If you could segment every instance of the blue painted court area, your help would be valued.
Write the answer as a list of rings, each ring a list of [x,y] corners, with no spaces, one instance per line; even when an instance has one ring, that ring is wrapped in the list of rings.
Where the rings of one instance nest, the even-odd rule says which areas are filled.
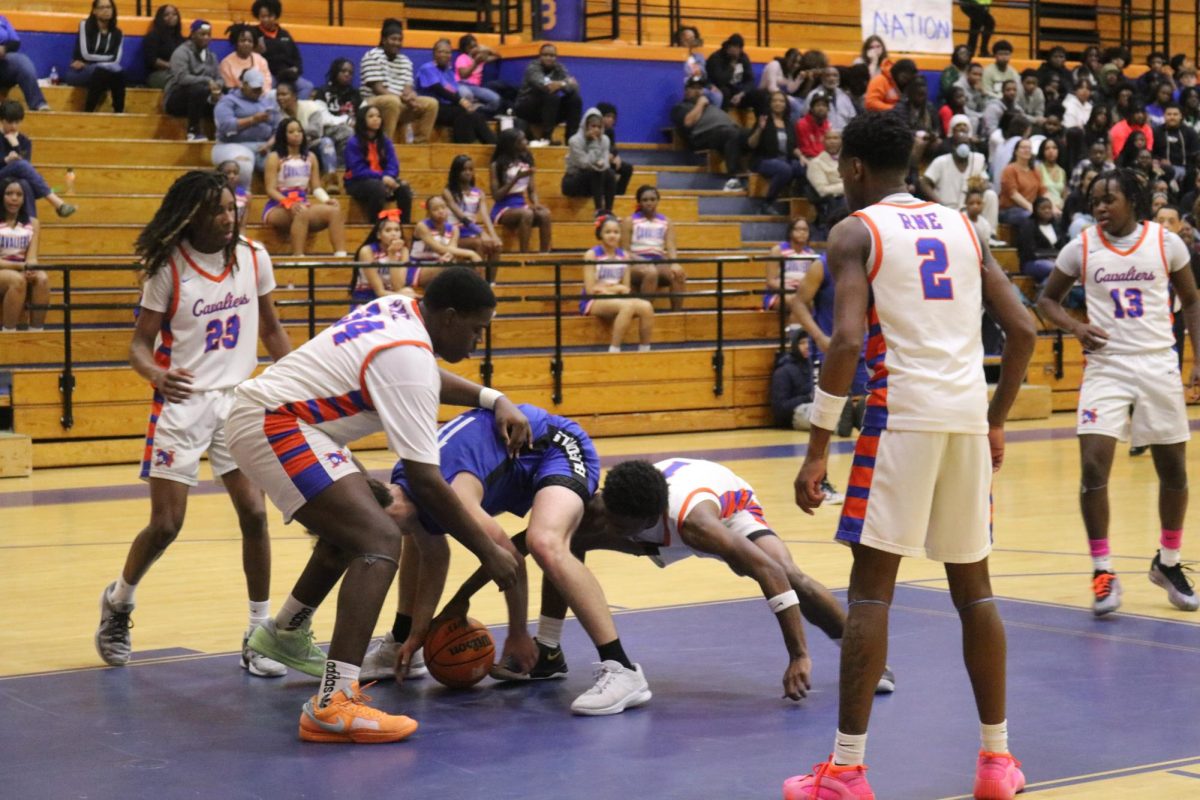
[[[509,798],[557,800],[777,799],[783,778],[806,770],[829,752],[836,721],[837,648],[809,626],[815,669],[813,693],[801,704],[782,700],[779,682],[786,661],[779,631],[761,599],[618,613],[618,625],[627,649],[646,671],[655,697],[648,706],[608,718],[572,718],[567,705],[590,684],[591,649],[576,622],[568,622],[564,645],[571,671],[566,681],[517,686],[484,685],[463,693],[442,689],[428,679],[403,685],[379,684],[369,690],[382,707],[418,718],[422,728],[407,742],[393,745],[347,746],[303,744],[295,738],[299,709],[316,684],[289,677],[277,682],[247,677],[233,655],[194,656],[168,651],[128,668],[16,677],[0,681],[0,707],[7,729],[0,742],[0,796],[16,798]],[[1200,694],[1194,689],[1200,632],[1198,625],[1119,615],[1097,622],[1088,611],[1005,599],[1001,604],[1009,635],[1011,743],[1032,784],[1200,755]],[[867,756],[876,792],[892,800],[927,800],[970,792],[978,734],[971,695],[959,657],[959,623],[945,591],[901,585],[893,609],[889,660],[900,683],[894,696],[878,698]],[[1118,723],[1123,736],[1105,733]]]

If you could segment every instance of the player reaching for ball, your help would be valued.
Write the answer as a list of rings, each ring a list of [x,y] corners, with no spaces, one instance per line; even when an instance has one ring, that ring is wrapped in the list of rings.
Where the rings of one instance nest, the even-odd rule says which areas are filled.
[[[573,713],[592,716],[615,714],[650,701],[651,693],[642,670],[624,652],[600,584],[568,547],[598,487],[600,462],[588,434],[574,421],[524,403],[519,408],[529,418],[532,430],[531,444],[512,461],[495,435],[489,411],[470,411],[446,423],[438,433],[442,474],[478,523],[498,542],[511,546],[493,516],[505,512],[521,517],[530,514],[526,539],[536,561],[574,610],[598,650],[600,661],[594,686],[571,703]],[[369,654],[370,677],[383,678],[393,671],[402,677],[409,673],[445,583],[449,554],[442,532],[446,529],[413,490],[407,464],[400,463],[392,474],[394,501],[388,510],[403,530],[410,533],[420,560],[402,559],[399,609],[395,627]],[[503,656],[524,672],[533,667],[539,655],[526,628],[528,598],[523,566],[516,586],[505,594],[510,620]],[[659,516],[665,497],[652,494],[634,497],[618,512],[641,521]]]
[[[1109,508],[1107,487],[1117,439],[1131,429],[1133,448],[1150,445],[1159,482],[1160,548],[1150,563],[1149,580],[1166,590],[1170,602],[1183,611],[1197,611],[1200,603],[1181,565],[1180,549],[1188,497],[1185,445],[1191,435],[1172,328],[1171,291],[1180,299],[1195,357],[1200,351],[1200,304],[1187,245],[1156,222],[1138,222],[1149,217],[1149,195],[1132,169],[1102,172],[1087,190],[1097,225],[1081,233],[1062,250],[1037,305],[1049,320],[1079,338],[1087,358],[1079,397],[1077,429],[1081,462],[1080,503],[1093,561],[1093,611],[1098,617],[1118,610],[1122,590],[1111,563],[1108,538]],[[1077,280],[1086,288],[1088,323],[1070,317],[1061,302]],[[1194,363],[1188,381],[1193,399],[1200,398],[1200,365]]]
[[[502,589],[516,581],[518,560],[490,539],[440,476],[436,422],[439,403],[493,407],[505,441],[514,452],[528,440],[528,420],[502,395],[439,369],[435,357],[454,363],[468,356],[492,320],[497,300],[485,280],[466,268],[448,268],[430,283],[423,300],[388,294],[359,308],[239,388],[225,428],[230,450],[240,469],[265,491],[287,520],[296,519],[319,538],[311,558],[278,615],[256,630],[248,642],[255,651],[323,679],[317,694],[304,704],[299,723],[300,739],[317,742],[391,742],[405,738],[417,728],[413,720],[369,707],[358,683],[360,666],[400,557],[400,535],[345,446],[347,442],[383,430],[391,450],[403,461],[414,494],[475,554]],[[314,645],[309,623],[314,611],[344,574],[328,657]]]
[[[1026,782],[1006,743],[1006,636],[991,590],[987,558],[991,548],[990,496],[992,477],[1003,461],[1003,425],[1020,388],[1037,335],[1006,276],[962,213],[912,197],[905,185],[915,137],[901,117],[869,111],[847,124],[838,168],[852,215],[831,230],[828,262],[836,283],[834,328],[814,401],[808,452],[795,481],[796,504],[808,514],[821,504],[830,439],[844,408],[866,332],[870,395],[836,538],[852,547],[853,562],[848,593],[849,612],[842,646],[838,727],[833,755],[809,774],[788,779],[782,788],[785,800],[874,799],[863,762],[874,688],[886,665],[889,611],[901,557],[922,555],[944,563],[951,597],[961,620],[964,656],[981,724],[982,749],[977,759],[974,796],[982,800],[1010,800]],[[985,307],[1007,335],[1000,377],[989,406],[979,320]]]
[[[714,462],[680,457],[652,464],[635,460],[620,462],[609,471],[602,490],[589,503],[571,548],[582,559],[587,551],[604,549],[651,558],[661,568],[691,556],[721,560],[736,573],[757,581],[781,629],[790,660],[783,676],[784,696],[800,700],[810,688],[811,663],[800,616],[806,618],[837,643],[842,639],[846,613],[827,588],[797,568],[788,549],[767,522],[752,487],[726,467]],[[543,581],[541,608],[537,637],[539,660],[531,671],[503,661],[491,673],[498,680],[542,680],[564,676],[568,668],[559,642],[567,607],[551,583]],[[612,513],[611,509],[628,507],[639,494],[667,498],[666,507],[647,519]],[[465,615],[470,598],[487,582],[486,575],[477,571],[461,587],[442,615]],[[890,669],[886,669],[876,688],[881,694],[894,691],[896,681]],[[519,550],[524,550],[523,533],[513,539]]]

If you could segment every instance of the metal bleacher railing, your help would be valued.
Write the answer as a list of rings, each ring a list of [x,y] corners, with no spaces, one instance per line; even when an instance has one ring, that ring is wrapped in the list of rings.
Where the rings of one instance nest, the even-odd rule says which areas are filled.
[[[132,316],[136,306],[129,303],[75,301],[82,290],[73,289],[72,275],[91,272],[127,272],[138,269],[134,263],[76,263],[38,264],[37,269],[62,273],[61,302],[34,307],[63,313],[63,344],[62,367],[58,382],[62,410],[60,421],[64,431],[74,427],[75,353],[74,337],[77,333],[72,314],[82,311],[125,310]],[[564,295],[564,276],[577,274],[587,262],[578,258],[550,258],[536,260],[495,262],[492,266],[512,269],[553,266],[553,293],[534,291],[527,295],[498,297],[498,310],[503,311],[503,304],[518,302],[552,302],[554,306],[554,343],[549,367],[553,382],[553,402],[562,403],[565,347],[563,333],[564,306],[570,307],[589,297],[571,289]],[[716,289],[649,295],[630,294],[625,297],[666,298],[674,296],[715,299],[715,337],[694,343],[713,346],[714,396],[723,396],[726,340],[725,329],[726,300],[735,297],[762,296],[770,289],[726,289],[726,265],[764,262],[777,261],[782,265],[786,258],[769,255],[739,255],[674,259],[679,264],[715,264]],[[278,308],[307,307],[307,335],[311,340],[317,333],[318,323],[331,324],[341,317],[318,317],[318,309],[332,306],[348,308],[349,299],[323,300],[317,298],[316,273],[318,269],[350,270],[356,267],[379,267],[378,263],[329,262],[314,260],[280,260],[276,264],[277,269],[304,269],[307,277],[307,298],[275,301]],[[490,387],[495,375],[495,361],[492,343],[492,331],[490,327],[485,335],[479,381]],[[778,344],[781,351],[786,347],[786,329],[789,304],[781,301],[778,305]],[[782,285],[778,295],[793,292]],[[479,267],[476,263],[456,266]],[[631,261],[606,263],[640,263]]]

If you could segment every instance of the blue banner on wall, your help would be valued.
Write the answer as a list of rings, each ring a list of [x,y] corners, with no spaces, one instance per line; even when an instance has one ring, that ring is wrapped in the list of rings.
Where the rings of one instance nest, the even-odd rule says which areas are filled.
[[[542,16],[542,34],[545,39],[560,41],[583,42],[585,30],[585,0],[540,0],[540,8]],[[538,7],[539,0],[534,0],[535,7]]]

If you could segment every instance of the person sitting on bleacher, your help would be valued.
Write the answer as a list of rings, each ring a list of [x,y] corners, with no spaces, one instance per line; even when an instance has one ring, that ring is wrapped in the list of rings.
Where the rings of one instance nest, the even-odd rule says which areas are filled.
[[[19,101],[10,99],[0,102],[0,180],[17,179],[23,184],[25,209],[28,217],[34,220],[37,216],[35,200],[45,198],[51,203],[59,217],[67,217],[76,212],[76,207],[66,202],[56,194],[32,165],[32,144],[29,138],[20,133],[20,126],[25,117],[25,109]]]
[[[881,72],[870,80],[865,99],[866,110],[891,111],[902,97],[908,84],[919,75],[914,62],[909,59],[901,59],[889,67],[884,67]]]
[[[552,250],[552,229],[549,209],[538,201],[536,188],[534,159],[524,132],[515,127],[500,132],[489,168],[494,203],[491,213],[492,221],[517,232],[520,252],[529,252],[532,227],[536,225],[539,230],[539,246],[542,253]]]
[[[921,186],[926,197],[932,201],[960,210],[965,208],[968,190],[973,187],[982,189],[989,185],[986,159],[982,154],[972,150],[970,144],[970,124],[966,115],[957,115],[951,119],[951,132],[952,151],[933,160],[927,168],[921,180]],[[998,223],[999,199],[997,193],[987,187],[983,192],[984,209],[983,213],[994,232]],[[990,246],[999,246],[1005,243],[999,240],[991,240]]]
[[[684,268],[679,263],[672,263],[677,257],[675,227],[665,215],[658,213],[660,196],[656,187],[645,185],[638,188],[636,197],[639,209],[621,222],[621,245],[628,253],[644,262],[632,266],[632,281],[643,295],[655,294],[660,288],[667,288],[671,292],[670,305],[672,311],[682,311],[687,278]]]
[[[360,107],[356,117],[355,134],[348,140],[345,150],[346,171],[344,177],[345,189],[350,196],[364,206],[368,219],[375,220],[389,203],[395,203],[403,222],[411,222],[413,195],[408,183],[399,178],[400,166],[392,141],[383,131],[383,114],[376,106],[365,105]]]
[[[405,273],[410,256],[409,249],[405,241],[397,209],[381,212],[368,236],[358,250],[356,256],[356,262],[377,264],[371,267],[355,267],[350,280],[351,310],[380,296],[395,292],[415,297],[415,292],[407,286],[394,289],[390,271],[391,267],[396,267],[399,275]],[[404,282],[398,279],[397,284]]]
[[[228,41],[235,49],[219,62],[219,70],[225,89],[231,91],[239,88],[241,84],[241,76],[246,69],[257,69],[263,76],[263,88],[265,93],[270,93],[272,89],[272,79],[266,59],[256,50],[261,34],[256,27],[242,23],[236,23],[227,28]]]
[[[358,110],[363,102],[362,93],[354,85],[354,65],[350,59],[339,57],[331,62],[327,76],[327,83],[314,92],[313,99],[324,103],[332,115],[346,117],[349,125],[356,118]]]
[[[725,191],[740,191],[745,188],[737,175],[740,169],[743,152],[743,138],[741,128],[725,113],[710,103],[704,92],[705,80],[698,77],[689,78],[685,86],[683,100],[673,107],[671,114],[672,122],[693,152],[714,150],[723,155],[727,179],[724,187]]]
[[[828,117],[833,130],[840,131],[857,115],[858,111],[849,93],[840,87],[840,72],[837,67],[827,66],[822,71],[820,84],[809,93],[806,99],[806,104],[810,106],[815,96],[824,95],[829,104],[829,113]]]
[[[831,129],[824,134],[824,150],[817,156],[809,161],[806,174],[806,179],[818,198],[816,223],[823,226],[838,212],[846,212],[846,202],[843,182],[838,169],[838,162],[842,145],[842,136],[840,131]]]
[[[2,302],[0,317],[0,330],[8,332],[15,331],[28,303],[45,306],[49,300],[49,279],[44,271],[34,269],[37,257],[39,227],[37,220],[29,217],[25,210],[25,190],[17,178],[0,179],[0,295]],[[43,329],[46,309],[29,310],[29,330],[38,331]]]
[[[530,62],[525,71],[514,110],[517,117],[531,124],[540,125],[542,138],[530,142],[531,146],[536,147],[556,144],[553,138],[554,128],[561,122],[565,124],[565,136],[568,140],[579,128],[583,109],[578,82],[558,60],[556,47],[552,44],[544,44],[540,49],[538,59]]]
[[[181,17],[177,6],[165,4],[158,7],[150,29],[142,39],[142,55],[146,73],[146,84],[151,88],[162,89],[170,75],[170,59],[175,50],[186,41],[181,32]]]
[[[1049,198],[1042,196],[1035,199],[1033,203],[1033,214],[1019,226],[1016,238],[1021,273],[1034,279],[1040,288],[1052,272],[1058,253],[1068,241],[1056,223],[1054,209]]]
[[[217,142],[212,149],[213,165],[232,159],[239,164],[241,185],[249,187],[254,171],[261,172],[272,142],[273,135],[282,115],[273,98],[266,95],[263,90],[264,76],[257,69],[248,69],[241,75],[241,88],[223,96],[216,105],[214,115],[217,131]]]
[[[734,33],[708,58],[707,65],[708,79],[722,94],[722,108],[726,110],[733,108],[742,109],[754,109],[762,96],[756,89],[752,65],[744,50],[744,39],[740,34]]]
[[[259,20],[258,29],[261,35],[258,44],[268,64],[275,83],[286,80],[296,83],[301,98],[308,98],[314,85],[303,77],[303,62],[301,53],[295,41],[287,30],[277,23],[282,14],[282,7],[279,0],[255,0],[251,10],[252,15]]]
[[[619,154],[616,137],[615,128],[618,112],[616,106],[611,103],[602,101],[596,104],[596,108],[600,111],[604,125],[604,132],[610,142],[610,168],[614,175],[616,181],[615,192],[618,196],[624,195],[628,188],[634,169],[632,164],[623,160]]]
[[[615,174],[610,168],[610,143],[604,132],[603,116],[597,107],[587,109],[582,127],[568,140],[569,149],[561,185],[562,194],[567,197],[591,197],[597,217],[611,213],[615,197]]]
[[[810,343],[806,332],[797,325],[788,331],[788,349],[777,356],[770,383],[770,401],[774,423],[777,427],[804,430],[811,430],[810,413],[815,394],[814,370],[810,358]]]
[[[480,105],[480,110],[488,116],[493,116],[499,112],[504,99],[500,93],[493,88],[483,86],[483,72],[486,65],[498,61],[500,56],[489,48],[480,44],[473,34],[465,34],[459,38],[458,47],[460,53],[453,61],[455,73],[459,81],[459,93],[470,97]],[[499,84],[512,93],[511,97],[515,100],[515,92],[509,84]]]
[[[324,186],[331,191],[341,191],[337,179],[339,167],[344,167],[344,152],[346,144],[354,132],[346,118],[329,113],[326,105],[318,100],[298,100],[296,85],[287,81],[279,83],[275,98],[282,114],[299,121],[305,132],[307,144],[317,157]]]
[[[710,103],[718,108],[722,107],[723,97],[722,92],[708,80],[705,57],[700,51],[704,43],[697,28],[693,26],[683,26],[676,32],[676,43],[687,50],[688,54],[684,61],[684,82],[694,77],[700,78],[704,81],[705,87],[704,92]]]
[[[38,111],[51,110],[38,84],[36,69],[30,57],[18,52],[21,45],[20,38],[16,30],[4,16],[0,15],[0,89],[8,90],[15,85],[19,87],[29,107]]]
[[[630,257],[620,248],[621,228],[619,220],[614,216],[603,216],[596,220],[596,237],[600,243],[583,254],[586,264],[583,269],[583,296],[579,305],[580,315],[612,320],[612,331],[608,353],[619,353],[626,331],[636,317],[639,324],[639,352],[650,351],[654,320],[654,308],[647,299],[630,297],[632,274],[628,261]]]
[[[64,76],[64,82],[69,85],[86,87],[85,112],[94,112],[106,94],[111,94],[114,113],[123,113],[125,105],[125,75],[120,62],[123,49],[123,35],[117,24],[117,12],[113,0],[93,0],[90,15],[80,23],[72,60]]]
[[[451,162],[446,185],[442,195],[459,226],[459,246],[476,251],[486,262],[494,261],[502,251],[502,243],[493,226],[486,194],[476,186],[475,165],[470,156],[459,154]],[[495,267],[490,267],[494,274]]]
[[[436,121],[438,103],[433,97],[421,97],[416,91],[412,61],[401,52],[404,33],[403,22],[392,17],[382,21],[380,44],[363,54],[360,64],[362,91],[366,103],[381,110],[383,124],[383,135],[393,140],[403,126],[411,125],[411,142],[418,144],[427,143]]]
[[[452,51],[449,39],[439,39],[433,47],[432,60],[421,65],[416,74],[416,87],[421,94],[436,99],[438,103],[435,125],[453,127],[453,143],[474,143],[495,144],[496,138],[484,114],[479,111],[480,105],[471,95],[460,93],[460,83],[452,63]]]
[[[191,22],[189,39],[175,50],[170,59],[170,74],[163,88],[163,109],[170,116],[187,116],[187,141],[202,141],[208,139],[201,127],[204,120],[212,117],[214,106],[222,95],[218,62],[210,47],[212,32],[210,23],[202,18]]]
[[[800,124],[793,126],[790,117],[790,108],[787,94],[778,90],[771,93],[767,113],[758,116],[758,120],[746,143],[754,163],[754,171],[769,181],[768,189],[759,208],[760,213],[772,215],[779,213],[774,206],[774,202],[785,189],[803,182],[805,174],[805,162],[798,139]],[[812,109],[825,111],[827,107],[824,97],[816,97]]]
[[[289,235],[293,256],[304,257],[308,233],[328,228],[334,257],[345,257],[344,217],[339,204],[320,186],[319,167],[315,154],[309,151],[304,129],[298,120],[288,117],[280,122],[272,138],[273,144],[265,162],[264,183],[268,200],[262,215],[263,222],[272,227],[281,235]],[[289,82],[280,85],[291,87]]]

